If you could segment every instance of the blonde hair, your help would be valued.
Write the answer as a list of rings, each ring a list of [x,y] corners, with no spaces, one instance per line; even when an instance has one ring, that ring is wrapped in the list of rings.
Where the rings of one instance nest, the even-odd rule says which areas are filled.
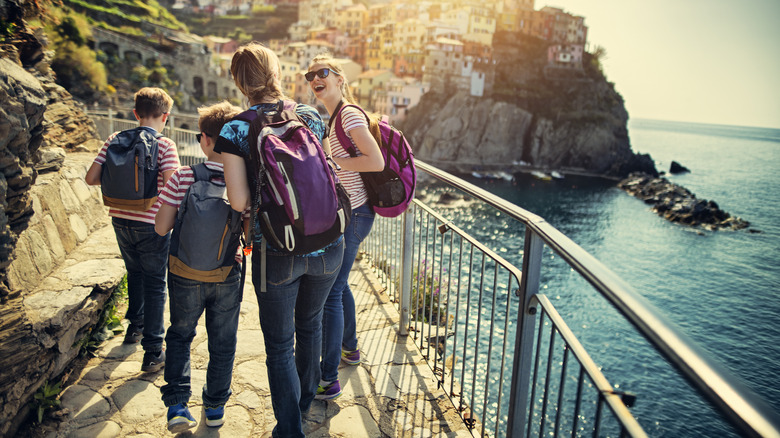
[[[284,99],[284,95],[280,79],[281,74],[279,59],[273,51],[258,43],[252,42],[239,47],[233,56],[230,69],[236,85],[239,89],[249,100],[250,104],[255,104],[267,100]]]
[[[164,114],[169,113],[173,104],[173,100],[165,91],[160,88],[154,87],[144,87],[134,94],[134,99],[135,103],[133,107],[140,118],[158,118]]]
[[[242,112],[242,109],[234,105],[227,101],[223,101],[209,106],[202,106],[197,109],[199,116],[198,124],[199,130],[214,138],[218,136],[224,124],[231,120],[235,116]]]
[[[348,84],[348,79],[345,74],[343,67],[338,63],[336,61],[330,53],[323,53],[315,56],[309,64],[309,69],[316,64],[322,64],[327,65],[330,70],[340,76],[343,80],[340,88],[342,96],[348,103],[357,105],[358,103],[354,97]]]

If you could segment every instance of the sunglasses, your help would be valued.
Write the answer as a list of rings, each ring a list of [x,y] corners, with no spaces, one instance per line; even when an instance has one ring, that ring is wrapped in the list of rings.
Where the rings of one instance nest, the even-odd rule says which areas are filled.
[[[196,139],[198,143],[200,143],[203,135],[205,135],[210,138],[212,138],[214,137],[204,132],[199,132],[201,133],[196,134]]]
[[[305,73],[305,77],[308,82],[310,82],[314,80],[315,76],[317,76],[324,79],[324,78],[328,77],[331,72],[336,75],[338,76],[338,73],[335,72],[328,68],[323,68],[316,71],[312,71]]]

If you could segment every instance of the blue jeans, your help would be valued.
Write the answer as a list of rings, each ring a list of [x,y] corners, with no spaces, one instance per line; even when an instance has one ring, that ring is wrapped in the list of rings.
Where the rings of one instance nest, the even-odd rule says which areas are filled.
[[[260,252],[256,250],[253,259],[253,278],[259,309],[260,322],[264,337],[272,405],[277,423],[273,431],[273,437],[303,437],[301,415],[307,412],[314,398],[320,377],[318,366],[322,340],[322,308],[341,265],[344,247],[342,238],[337,243],[330,246],[322,254],[315,256],[290,256],[268,251],[266,256],[267,272],[267,292],[260,292],[260,276],[261,261]]]
[[[168,286],[170,298],[170,326],[165,337],[167,349],[164,377],[167,384],[161,388],[163,403],[167,406],[188,402],[192,393],[190,379],[190,357],[191,343],[196,334],[197,322],[205,309],[209,357],[206,379],[202,394],[203,405],[210,407],[224,405],[232,393],[230,388],[237,340],[237,334],[241,297],[240,283],[241,269],[240,264],[236,264],[224,282],[208,283],[189,279],[168,273]]]
[[[356,324],[356,314],[354,298],[348,283],[349,275],[361,243],[370,232],[376,215],[367,203],[351,211],[351,220],[344,234],[345,243],[344,256],[340,271],[330,291],[325,304],[323,318],[323,337],[321,369],[322,380],[330,382],[338,379],[338,368],[341,356],[342,347],[350,351],[357,349]]]
[[[158,352],[162,350],[164,330],[164,313],[166,281],[170,235],[161,236],[156,233],[152,224],[119,218],[112,218],[112,222],[121,254],[127,270],[128,306],[126,317],[134,326],[142,328],[143,336],[141,343],[144,350],[150,352]]]

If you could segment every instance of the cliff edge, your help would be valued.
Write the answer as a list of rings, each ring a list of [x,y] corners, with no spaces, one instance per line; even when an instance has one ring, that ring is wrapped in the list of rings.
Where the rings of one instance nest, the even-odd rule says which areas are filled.
[[[497,60],[492,95],[483,97],[471,96],[465,92],[446,94],[430,92],[425,94],[418,105],[411,109],[402,128],[414,150],[417,158],[446,169],[463,171],[474,166],[499,168],[522,162],[534,168],[576,171],[619,179],[635,171],[658,175],[651,157],[645,154],[635,154],[631,149],[627,128],[628,115],[622,98],[602,74],[597,59],[586,52],[582,69],[551,68],[547,64],[547,41],[517,33],[497,32],[493,41],[494,50],[493,59]]]

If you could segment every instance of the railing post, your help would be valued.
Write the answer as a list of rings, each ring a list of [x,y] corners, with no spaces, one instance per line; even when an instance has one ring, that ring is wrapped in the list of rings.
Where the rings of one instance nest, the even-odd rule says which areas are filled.
[[[103,138],[107,138],[107,136],[112,134],[114,132],[113,121],[113,112],[111,107],[109,107],[108,110],[108,134]]]
[[[181,139],[173,137],[180,137],[176,134],[178,134],[177,130],[175,128],[175,122],[174,116],[173,114],[169,114],[169,122],[167,125],[168,133],[168,137],[172,139],[177,146],[177,148],[180,143],[179,140]]]
[[[408,329],[410,321],[411,294],[413,244],[415,206],[413,202],[403,215],[403,224],[404,228],[403,241],[403,250],[401,262],[402,266],[401,276],[400,299],[400,326],[399,335],[408,335]]]
[[[544,245],[543,240],[527,226],[525,234],[522,267],[522,274],[519,292],[520,300],[512,375],[510,401],[508,416],[508,438],[521,438],[525,436],[526,426],[531,372],[533,365],[533,348],[535,325],[535,310],[531,306],[531,298],[538,293],[541,273],[542,252]]]

